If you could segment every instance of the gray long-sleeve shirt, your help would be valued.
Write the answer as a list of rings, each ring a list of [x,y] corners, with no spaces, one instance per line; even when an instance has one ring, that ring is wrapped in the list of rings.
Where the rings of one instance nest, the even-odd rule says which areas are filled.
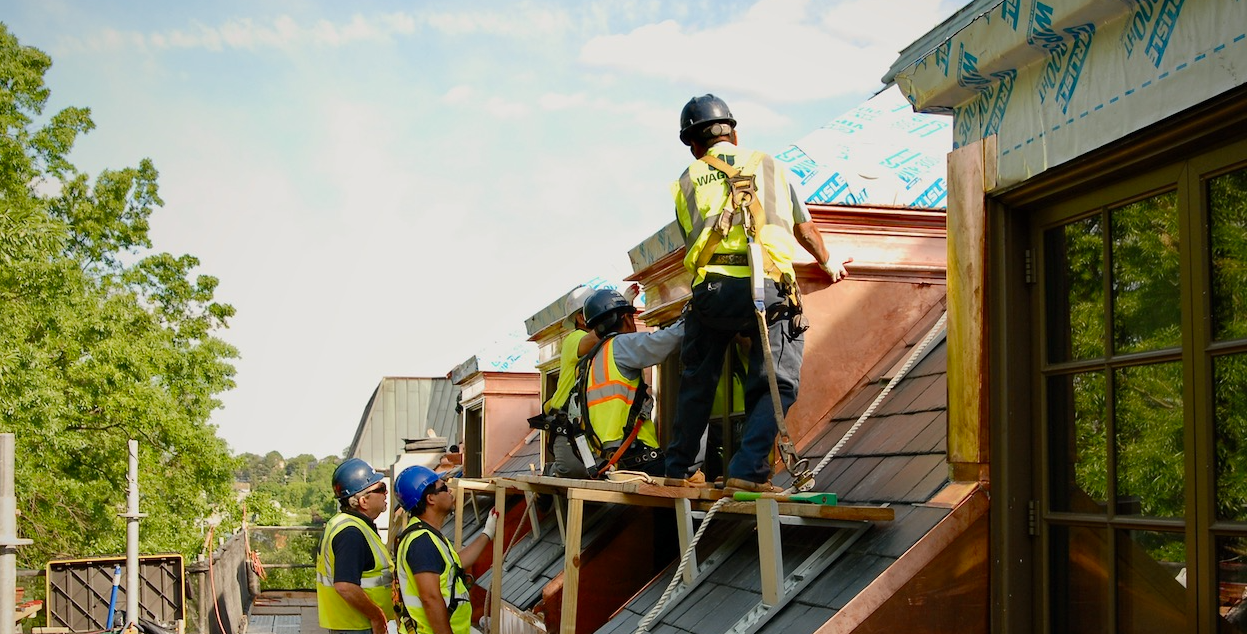
[[[684,334],[684,322],[682,318],[670,327],[652,332],[620,334],[614,337],[613,344],[615,361],[621,373],[628,379],[634,379],[640,376],[643,369],[660,363],[672,354],[679,350]]]

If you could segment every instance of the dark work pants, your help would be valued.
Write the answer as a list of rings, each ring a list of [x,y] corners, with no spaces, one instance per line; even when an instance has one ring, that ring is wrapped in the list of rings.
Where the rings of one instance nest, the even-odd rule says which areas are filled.
[[[757,482],[768,481],[771,471],[770,454],[777,435],[777,426],[769,389],[766,365],[748,279],[711,275],[692,290],[691,308],[685,316],[685,334],[681,350],[683,369],[676,408],[672,442],[667,451],[666,476],[678,478],[687,477],[699,451],[701,439],[706,430],[727,348],[738,332],[750,339],[749,365],[744,384],[746,423],[740,446],[729,464],[727,477]],[[776,366],[775,371],[783,412],[787,412],[797,397],[803,349],[803,337],[792,338],[787,319],[769,325],[769,344]],[[778,284],[768,281],[766,285],[766,305],[782,303]]]

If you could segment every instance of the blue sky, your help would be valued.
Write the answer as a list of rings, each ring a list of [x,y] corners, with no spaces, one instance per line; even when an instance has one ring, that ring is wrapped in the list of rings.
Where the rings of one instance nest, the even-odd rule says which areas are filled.
[[[90,107],[97,129],[78,142],[73,160],[90,174],[151,158],[159,170],[163,207],[151,219],[156,250],[197,255],[203,272],[221,278],[218,297],[239,310],[223,337],[240,348],[237,383],[212,421],[235,451],[337,454],[349,444],[368,397],[382,376],[445,376],[456,364],[523,330],[523,321],[583,280],[628,276],[627,251],[673,219],[668,186],[691,158],[676,136],[679,110],[692,95],[712,92],[726,99],[739,121],[740,143],[773,153],[876,93],[897,52],[959,8],[956,0],[738,1],[319,2],[315,1],[209,2],[6,0],[0,18],[19,39],[52,55],[50,113],[69,105]]]

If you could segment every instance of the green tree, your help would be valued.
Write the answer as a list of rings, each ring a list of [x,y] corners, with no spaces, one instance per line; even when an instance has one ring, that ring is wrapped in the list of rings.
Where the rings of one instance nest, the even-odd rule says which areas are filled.
[[[126,502],[127,439],[139,442],[143,550],[194,553],[202,547],[202,518],[223,510],[237,516],[231,490],[233,459],[207,418],[220,403],[215,396],[233,386],[235,349],[214,335],[234,313],[233,307],[213,301],[216,278],[193,274],[199,263],[193,256],[154,252],[148,233],[148,216],[161,205],[155,167],[145,159],[136,167],[103,171],[93,181],[67,160],[76,138],[94,128],[88,109],[71,107],[44,117],[49,91],[43,80],[52,60],[42,51],[23,45],[0,23],[0,429],[17,435],[16,481],[21,532],[36,543],[19,551],[20,565],[40,568],[48,557],[121,552],[125,541],[124,520],[118,517]]]

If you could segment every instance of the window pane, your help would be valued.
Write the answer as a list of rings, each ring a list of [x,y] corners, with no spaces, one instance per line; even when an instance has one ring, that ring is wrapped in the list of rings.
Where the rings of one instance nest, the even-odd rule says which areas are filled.
[[[1218,608],[1221,619],[1219,630],[1238,632],[1247,630],[1247,603],[1244,599],[1247,592],[1247,538],[1237,537],[1220,537],[1216,539],[1217,547],[1217,584],[1219,593]]]
[[[1051,507],[1052,511],[1104,514],[1107,501],[1107,458],[1108,450],[1105,375],[1097,372],[1053,377],[1049,378],[1049,445],[1052,480]]]
[[[1100,634],[1108,630],[1108,572],[1105,530],[1073,526],[1051,525],[1051,574],[1049,588],[1051,599],[1052,632]]]
[[[1123,531],[1118,534],[1117,572],[1118,594],[1118,631],[1123,633],[1148,632],[1190,632],[1193,628],[1186,615],[1186,546],[1183,534],[1148,531]]]
[[[1179,269],[1179,236],[1176,192],[1169,192],[1112,210],[1112,279],[1114,352],[1125,353],[1180,346],[1181,332]]]
[[[1247,170],[1241,170],[1211,180],[1208,185],[1208,198],[1211,240],[1212,311],[1213,337],[1219,340],[1247,338]]]
[[[1247,356],[1241,354],[1214,358],[1214,381],[1216,469],[1216,506],[1218,519],[1240,521],[1247,521]]]
[[[1176,362],[1119,369],[1115,372],[1114,385],[1117,514],[1163,517],[1182,517],[1184,513],[1184,459],[1182,377],[1181,364]]]
[[[1104,356],[1105,310],[1103,270],[1104,264],[1102,216],[1096,216],[1047,231],[1045,239],[1046,286],[1046,305],[1048,328],[1048,353],[1050,362],[1097,358]]]

